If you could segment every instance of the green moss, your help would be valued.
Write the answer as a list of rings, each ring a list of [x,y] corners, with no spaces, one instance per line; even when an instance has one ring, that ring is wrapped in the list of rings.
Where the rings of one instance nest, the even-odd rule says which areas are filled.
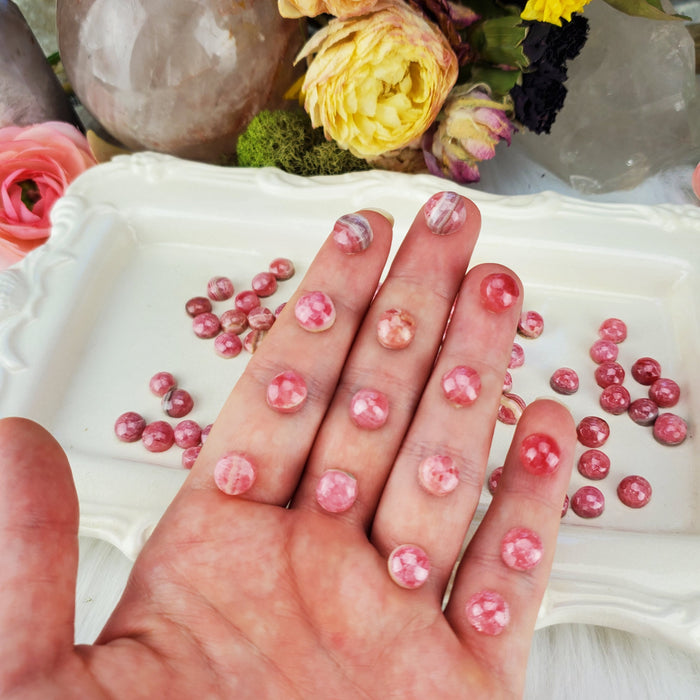
[[[237,147],[238,165],[242,167],[260,167],[273,166],[290,173],[306,176],[339,174],[372,168],[367,162],[338,147],[334,142],[325,140],[322,128],[313,129],[309,117],[305,112],[279,110],[273,111],[263,110],[253,119],[244,133],[238,138]]]

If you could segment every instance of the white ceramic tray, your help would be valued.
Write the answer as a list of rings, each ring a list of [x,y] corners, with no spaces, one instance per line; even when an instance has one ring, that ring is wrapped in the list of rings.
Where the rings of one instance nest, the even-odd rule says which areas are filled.
[[[156,456],[139,445],[119,443],[112,433],[115,417],[132,409],[152,420],[163,417],[157,400],[148,392],[148,378],[158,370],[171,370],[195,398],[194,420],[211,423],[247,360],[246,353],[231,361],[216,357],[211,342],[195,338],[183,305],[188,298],[204,294],[207,280],[216,274],[229,275],[240,290],[277,255],[294,259],[298,277],[283,283],[268,303],[272,307],[287,299],[337,217],[363,207],[380,207],[395,214],[395,248],[420,206],[436,191],[456,186],[432,177],[375,172],[331,178],[298,179],[275,170],[226,169],[141,153],[86,171],[55,206],[51,241],[0,276],[0,415],[22,414],[38,420],[55,434],[71,458],[81,506],[81,533],[107,540],[134,558],[185,477],[178,448]],[[699,455],[700,381],[697,360],[700,337],[700,208],[671,206],[595,205],[549,193],[518,197],[492,196],[464,190],[482,209],[483,226],[475,261],[497,261],[513,267],[525,282],[525,306],[545,316],[545,332],[538,340],[520,340],[526,351],[526,366],[513,371],[515,391],[528,401],[551,392],[547,383],[552,371],[563,364],[576,368],[581,376],[581,390],[566,400],[576,419],[601,412],[588,349],[603,318],[616,315],[627,322],[630,336],[620,347],[620,360],[628,369],[636,357],[653,355],[682,387],[683,399],[674,410],[688,419],[690,437],[681,447],[663,447],[625,416],[610,416],[611,437],[605,448],[613,463],[610,476],[597,483],[608,502],[602,517],[586,522],[569,511],[563,520],[551,582],[540,613],[539,626],[576,621],[606,625],[656,636],[700,651],[700,542]],[[637,511],[623,506],[614,495],[618,481],[632,472],[650,480],[655,492],[649,505]],[[500,465],[513,429],[498,423],[488,470]],[[644,393],[631,379],[626,383],[636,398]],[[586,481],[575,473],[569,494]],[[491,499],[484,489],[480,514]]]

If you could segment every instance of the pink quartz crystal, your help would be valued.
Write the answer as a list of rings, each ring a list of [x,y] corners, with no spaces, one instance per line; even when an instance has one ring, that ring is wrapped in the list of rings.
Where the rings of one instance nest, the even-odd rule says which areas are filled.
[[[580,517],[589,519],[599,517],[605,509],[605,499],[603,494],[597,487],[591,486],[583,486],[576,491],[571,499],[571,509]]]
[[[521,336],[532,339],[537,338],[542,334],[544,327],[544,321],[542,316],[538,312],[530,310],[522,313],[518,323],[517,332]]]
[[[372,430],[378,429],[383,426],[388,418],[389,410],[388,398],[381,392],[371,389],[361,389],[355,393],[350,402],[350,417],[353,423],[361,428]]]
[[[653,433],[656,440],[663,445],[674,446],[678,445],[684,442],[687,436],[687,425],[684,419],[677,415],[672,413],[662,413],[657,417],[653,427]]]
[[[274,274],[268,271],[264,271],[256,274],[253,278],[251,283],[252,289],[259,297],[268,297],[275,293],[277,289],[277,279]]]
[[[448,494],[455,490],[459,483],[459,470],[453,459],[446,455],[436,454],[427,457],[420,464],[418,470],[418,477],[420,485],[429,493],[440,496]]]
[[[621,502],[625,505],[631,508],[640,508],[646,505],[650,500],[652,493],[652,488],[649,482],[645,478],[638,475],[631,475],[622,479],[617,488],[617,494]]]
[[[297,411],[301,408],[307,397],[307,388],[304,380],[299,373],[293,370],[288,370],[278,374],[272,379],[268,385],[266,395],[266,399],[269,406],[279,412],[284,413],[292,413]]]
[[[566,367],[561,367],[554,371],[550,379],[550,387],[556,392],[565,395],[575,394],[579,387],[579,380],[578,375],[573,369]]]
[[[535,567],[542,558],[544,550],[541,538],[531,529],[524,527],[516,527],[509,530],[502,539],[501,546],[501,558],[508,567],[520,571],[526,571]]]
[[[194,402],[190,394],[186,390],[180,389],[173,389],[165,394],[162,398],[161,403],[162,409],[168,416],[176,418],[181,418],[188,414],[194,406]]]
[[[269,272],[273,274],[277,280],[282,281],[290,279],[295,273],[295,267],[293,261],[288,258],[280,257],[273,259],[269,266]]]
[[[423,208],[424,215],[428,228],[437,235],[448,235],[454,233],[465,223],[467,216],[467,209],[464,199],[454,192],[444,191],[431,196]]]
[[[214,480],[218,488],[223,492],[229,495],[239,495],[248,491],[252,486],[256,478],[256,469],[254,464],[251,459],[244,454],[239,452],[228,452],[221,457],[216,464],[214,470]]]
[[[153,375],[149,381],[149,388],[154,395],[160,398],[172,389],[176,388],[177,384],[175,377],[169,372],[161,371]]]
[[[626,325],[622,320],[615,318],[608,318],[602,322],[598,332],[600,338],[612,341],[614,343],[619,343],[625,340],[627,336],[627,329]]]
[[[151,452],[164,452],[172,447],[174,440],[174,432],[172,426],[165,421],[155,421],[145,426],[141,438],[143,444],[146,449]]]
[[[520,295],[520,290],[514,278],[508,274],[500,272],[487,275],[481,282],[480,287],[480,296],[482,304],[487,310],[496,313],[502,313],[514,305],[517,301]]]
[[[631,398],[629,392],[623,385],[613,384],[606,387],[602,392],[599,398],[600,405],[603,410],[614,415],[619,415],[625,413],[628,409],[631,402]]]
[[[491,590],[482,590],[473,595],[466,604],[466,616],[468,621],[477,631],[490,636],[498,636],[508,626],[510,619],[510,613],[508,604],[500,594]]]
[[[426,553],[420,547],[410,544],[404,544],[395,548],[388,557],[388,570],[391,577],[399,586],[409,589],[415,589],[423,585],[429,576],[430,568],[430,563]]]
[[[207,294],[210,299],[214,301],[223,301],[231,298],[234,293],[234,286],[232,282],[228,277],[221,276],[217,276],[210,279],[207,285]]]
[[[337,246],[342,252],[350,255],[359,253],[367,249],[373,240],[373,231],[367,219],[363,216],[359,214],[349,214],[341,217],[335,222],[332,233],[334,241]]]
[[[126,412],[119,416],[115,422],[114,431],[118,439],[124,442],[134,442],[140,440],[146,425],[146,420],[138,413],[131,411]]]
[[[219,332],[221,327],[219,318],[214,313],[206,312],[198,315],[193,318],[192,326],[195,334],[200,338],[207,339],[215,337]]]
[[[316,488],[316,499],[320,506],[328,512],[335,513],[345,512],[353,505],[357,497],[357,480],[351,475],[343,471],[335,469],[328,469],[320,478]]]
[[[224,332],[217,336],[214,341],[214,348],[217,355],[226,359],[230,359],[239,355],[242,349],[243,344],[239,336],[233,332]]]
[[[303,295],[297,300],[294,310],[296,319],[300,326],[306,330],[313,332],[320,332],[328,329],[335,323],[336,313],[334,305],[330,297],[322,291],[313,291]]]
[[[577,426],[577,436],[580,443],[587,447],[594,448],[601,447],[607,440],[610,433],[610,429],[608,423],[602,418],[595,416],[587,416],[581,420]]]
[[[444,374],[441,380],[442,389],[447,400],[452,404],[458,407],[463,407],[472,404],[479,396],[481,389],[481,381],[477,371],[470,367],[459,365],[448,371]]]
[[[578,472],[585,477],[592,480],[599,480],[604,478],[608,475],[610,468],[610,458],[603,452],[597,449],[590,449],[583,452],[580,456],[577,464]]]
[[[414,337],[416,328],[415,320],[409,312],[402,309],[392,308],[382,313],[377,323],[377,338],[380,344],[386,348],[395,350],[405,348],[410,344]]]
[[[559,466],[560,458],[560,449],[556,441],[551,437],[542,433],[534,433],[524,438],[521,444],[520,451],[520,460],[524,468],[530,473],[541,476],[549,475],[555,472]]]
[[[177,424],[174,429],[174,438],[175,444],[184,449],[199,445],[201,441],[201,428],[196,421],[189,419],[185,419]]]

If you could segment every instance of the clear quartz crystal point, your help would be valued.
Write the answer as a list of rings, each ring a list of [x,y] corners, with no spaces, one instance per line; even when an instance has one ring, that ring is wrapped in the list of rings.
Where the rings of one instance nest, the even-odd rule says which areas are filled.
[[[57,0],[58,41],[63,62],[74,89],[84,106],[113,137],[132,150],[152,150],[204,161],[223,162],[234,153],[237,137],[260,108],[282,106],[284,93],[294,81],[293,59],[305,39],[301,21],[282,19],[275,0],[133,0],[129,2],[109,0]]]
[[[569,62],[566,101],[549,134],[518,133],[517,141],[531,157],[582,193],[594,194],[635,187],[647,177],[672,166],[697,163],[700,158],[700,78],[695,76],[695,45],[683,21],[663,21],[632,17],[615,10],[602,1],[588,4],[583,13],[590,21],[589,38],[580,55]]]

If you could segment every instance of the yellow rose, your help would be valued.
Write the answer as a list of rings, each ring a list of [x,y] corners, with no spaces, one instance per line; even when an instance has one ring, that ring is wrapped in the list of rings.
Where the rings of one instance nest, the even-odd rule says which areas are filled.
[[[444,35],[432,24],[402,2],[384,0],[378,3],[369,15],[345,20],[334,19],[312,37],[299,55],[297,60],[313,55],[303,85],[304,105],[315,127],[323,126],[326,137],[361,158],[370,158],[404,147],[423,134],[434,120],[457,78],[458,62]]]
[[[345,18],[362,15],[368,12],[377,4],[379,0],[278,0],[278,9],[281,16],[287,18],[314,17],[320,14],[330,14],[337,17]]]

